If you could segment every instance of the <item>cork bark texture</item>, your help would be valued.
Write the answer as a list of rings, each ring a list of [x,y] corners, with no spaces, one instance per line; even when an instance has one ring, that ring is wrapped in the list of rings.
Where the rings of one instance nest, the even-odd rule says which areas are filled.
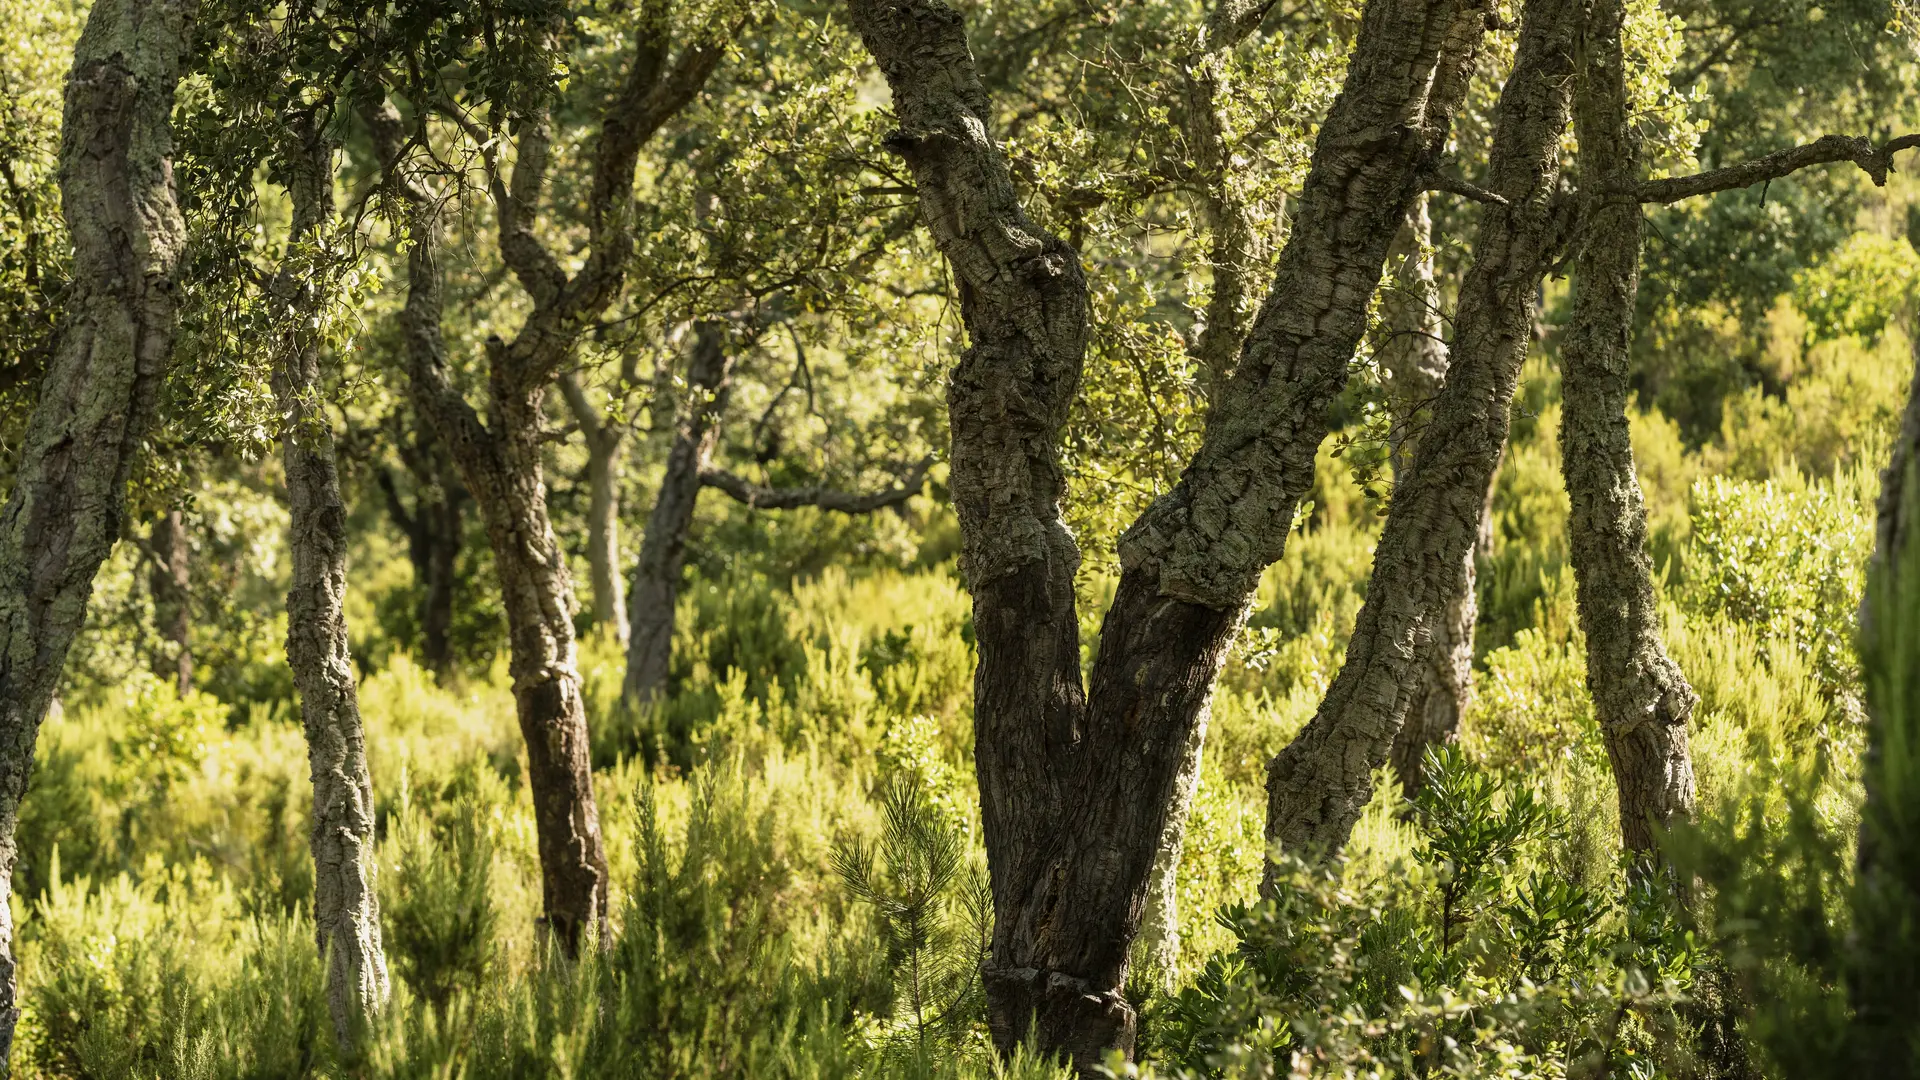
[[[190,5],[168,0],[104,0],[91,8],[68,75],[58,179],[73,250],[70,303],[21,447],[15,486],[0,513],[0,1062],[10,1054],[18,1010],[8,895],[15,861],[18,808],[27,788],[38,730],[52,702],[70,645],[83,621],[95,574],[121,532],[129,465],[154,417],[158,392],[172,353],[176,308],[176,272],[185,237],[172,174],[169,119],[181,67],[190,45]]]
[[[1309,858],[1343,846],[1372,792],[1372,772],[1387,762],[1434,633],[1458,595],[1462,567],[1477,542],[1487,491],[1507,438],[1511,402],[1532,335],[1531,302],[1549,265],[1564,246],[1565,217],[1560,196],[1560,143],[1569,126],[1577,47],[1592,0],[1529,0],[1523,11],[1514,65],[1495,108],[1486,188],[1502,200],[1482,206],[1471,266],[1462,283],[1447,374],[1405,478],[1396,483],[1391,509],[1376,549],[1372,578],[1340,671],[1311,721],[1269,768],[1268,840]]]
[[[1616,778],[1622,838],[1627,850],[1651,854],[1659,829],[1692,812],[1695,788],[1685,727],[1698,697],[1664,648],[1647,544],[1647,513],[1635,469],[1628,419],[1630,337],[1642,239],[1641,209],[1634,194],[1639,152],[1629,125],[1622,40],[1623,0],[1601,0],[1586,52],[1576,119],[1584,181],[1590,189],[1582,246],[1573,266],[1572,315],[1561,350],[1563,405],[1561,440],[1564,476],[1571,506],[1568,534],[1577,587],[1578,616],[1587,643],[1587,683]]]
[[[969,342],[949,380],[952,494],[963,532],[963,567],[974,601],[976,763],[997,918],[985,974],[995,1041],[1009,1049],[1033,1028],[1045,1050],[1068,1053],[1086,1074],[1109,1049],[1131,1050],[1136,1018],[1121,990],[1151,875],[1196,754],[1212,684],[1262,568],[1279,556],[1355,346],[1395,231],[1444,144],[1487,20],[1482,6],[1445,0],[1375,0],[1367,5],[1346,88],[1327,117],[1275,282],[1211,408],[1203,446],[1181,483],[1146,512],[1121,541],[1122,575],[1089,684],[1082,686],[1073,581],[1080,555],[1058,512],[1064,484],[1058,440],[1081,377],[1087,334],[1087,285],[1075,251],[1027,219],[989,126],[992,112],[974,68],[960,14],[938,0],[850,0],[849,11],[891,88],[899,129],[887,143],[912,169],[924,222],[955,273]]]
[[[378,900],[374,882],[376,846],[374,802],[345,611],[349,541],[332,428],[323,400],[322,344],[311,334],[294,332],[281,344],[272,376],[273,391],[287,426],[282,436],[292,568],[288,597],[286,652],[300,702],[313,790],[310,848],[315,866],[313,913],[318,947],[327,959],[327,1004],[339,1041],[350,1046],[387,999],[390,983],[381,940]],[[280,169],[292,201],[291,237],[295,245],[317,243],[333,214],[332,147],[307,115],[290,123]],[[314,307],[325,299],[314,294],[298,260],[290,259],[275,277],[271,291],[285,327],[315,326]]]

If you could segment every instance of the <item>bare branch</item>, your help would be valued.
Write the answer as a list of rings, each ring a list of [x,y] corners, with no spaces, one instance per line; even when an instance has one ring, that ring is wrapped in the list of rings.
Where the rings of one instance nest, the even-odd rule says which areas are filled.
[[[720,490],[747,506],[757,509],[787,509],[810,506],[847,514],[866,514],[903,503],[920,492],[935,458],[930,456],[921,460],[907,479],[899,485],[876,492],[862,493],[841,491],[815,486],[785,489],[761,487],[727,471],[708,468],[700,472],[701,485]]]
[[[1829,135],[1811,143],[1784,150],[1735,165],[1694,175],[1641,182],[1636,191],[1641,203],[1670,203],[1698,195],[1746,187],[1780,178],[1814,165],[1850,161],[1862,167],[1877,186],[1884,186],[1891,170],[1894,153],[1920,145],[1920,135],[1909,134],[1877,146],[1865,137]]]

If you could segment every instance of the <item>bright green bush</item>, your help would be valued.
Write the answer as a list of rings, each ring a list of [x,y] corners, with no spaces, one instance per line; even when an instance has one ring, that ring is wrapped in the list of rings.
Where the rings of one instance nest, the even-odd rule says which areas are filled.
[[[1857,697],[1858,665],[1853,642],[1854,624],[1870,534],[1865,484],[1749,483],[1715,476],[1700,481],[1694,488],[1693,526],[1682,596],[1689,607],[1705,616],[1720,615],[1754,626],[1760,633],[1808,656],[1829,695]]]

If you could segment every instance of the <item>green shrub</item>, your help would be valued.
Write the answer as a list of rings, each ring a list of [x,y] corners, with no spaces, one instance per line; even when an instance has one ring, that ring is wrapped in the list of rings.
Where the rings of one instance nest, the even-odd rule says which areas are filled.
[[[1692,610],[1709,616],[1721,614],[1749,624],[1810,658],[1830,696],[1856,698],[1859,670],[1852,636],[1870,534],[1861,484],[1845,482],[1834,488],[1823,484],[1749,483],[1715,476],[1695,484],[1692,537],[1686,563],[1685,601]]]

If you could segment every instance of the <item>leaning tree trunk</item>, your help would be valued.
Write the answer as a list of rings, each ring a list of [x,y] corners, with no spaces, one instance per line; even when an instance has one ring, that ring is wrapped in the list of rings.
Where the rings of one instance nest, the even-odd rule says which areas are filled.
[[[1088,690],[1082,687],[1073,579],[1080,555],[1058,512],[1064,486],[1058,439],[1078,389],[1086,344],[1087,288],[1075,252],[1024,217],[1004,159],[986,132],[991,110],[974,68],[959,13],[937,0],[851,0],[852,18],[891,86],[900,129],[886,140],[913,171],[924,222],[959,279],[969,344],[950,380],[951,488],[963,535],[963,564],[974,600],[976,760],[995,911],[994,939],[983,969],[993,1039],[1007,1053],[1033,1032],[1043,1052],[1067,1054],[1089,1076],[1109,1050],[1131,1051],[1136,1017],[1122,990],[1151,868],[1159,854],[1179,775],[1223,657],[1263,569],[1279,556],[1356,345],[1394,233],[1445,141],[1485,25],[1482,5],[1444,0],[1373,0],[1366,6],[1345,89],[1326,119],[1273,288],[1209,416],[1202,448],[1175,489],[1157,501],[1121,538],[1121,576]]]
[[[587,399],[576,377],[564,373],[559,380],[563,395],[581,430],[588,456],[587,473],[589,496],[587,552],[590,576],[593,623],[609,632],[623,649],[630,643],[630,625],[620,564],[620,486],[624,463],[625,430],[609,422]]]
[[[1206,261],[1210,272],[1210,288],[1202,325],[1189,344],[1188,353],[1200,368],[1209,402],[1222,399],[1252,323],[1251,299],[1260,282],[1259,268],[1267,256],[1266,246],[1254,228],[1249,206],[1231,182],[1231,159],[1222,112],[1225,87],[1222,72],[1227,54],[1256,29],[1269,8],[1223,0],[1210,11],[1203,49],[1186,64],[1183,87],[1186,110],[1184,126],[1193,173],[1205,180],[1199,203],[1210,235]],[[1185,832],[1200,780],[1206,725],[1204,717],[1195,721],[1176,770],[1172,796],[1152,867],[1134,954],[1170,991],[1177,976],[1180,951],[1178,875]]]
[[[1531,336],[1531,299],[1560,245],[1564,214],[1557,213],[1558,147],[1568,127],[1575,56],[1592,0],[1528,0],[1513,67],[1495,110],[1488,187],[1495,198],[1482,211],[1472,266],[1462,284],[1448,374],[1405,481],[1399,482],[1376,553],[1372,577],[1341,668],[1313,719],[1270,766],[1267,839],[1305,857],[1323,855],[1343,846],[1371,793],[1371,774],[1388,760],[1434,626],[1458,595],[1460,568],[1478,541],[1486,494],[1508,433],[1510,406]]]
[[[275,362],[272,387],[285,422],[283,458],[289,505],[292,578],[287,599],[287,656],[299,696],[313,788],[310,846],[315,865],[314,918],[317,943],[328,964],[327,1002],[340,1044],[352,1046],[387,997],[389,986],[373,878],[376,841],[373,796],[344,607],[347,585],[347,511],[340,489],[333,434],[322,396],[321,343],[310,330],[318,303],[306,260],[290,255],[273,282],[272,293],[286,336]],[[333,210],[332,146],[307,119],[290,124],[281,168],[293,205],[290,253],[317,245]]]
[[[1576,119],[1582,163],[1592,192],[1583,245],[1574,265],[1571,319],[1561,351],[1563,414],[1561,438],[1564,477],[1571,505],[1569,540],[1576,578],[1579,620],[1587,642],[1588,684],[1615,776],[1623,841],[1629,852],[1652,854],[1659,829],[1692,810],[1694,791],[1686,724],[1697,697],[1663,647],[1647,542],[1646,511],[1634,464],[1627,413],[1629,389],[1628,352],[1641,246],[1641,211],[1634,193],[1638,154],[1629,119],[1622,40],[1623,0],[1601,0],[1587,52]]]
[[[0,515],[0,1064],[9,1057],[19,1012],[9,903],[20,801],[26,792],[38,730],[53,698],[71,642],[82,624],[96,571],[121,531],[129,467],[151,422],[174,342],[177,264],[185,237],[171,172],[169,121],[176,84],[191,42],[189,5],[173,0],[100,0],[90,11],[68,78],[59,177],[74,256],[67,312],[21,447],[15,485]]]
[[[1911,1076],[1916,1058],[1915,1034],[1920,1031],[1920,933],[1913,914],[1920,909],[1920,730],[1920,343],[1916,343],[1913,386],[1882,482],[1874,548],[1861,613],[1860,639],[1868,716],[1867,747],[1862,769],[1866,795],[1859,826],[1847,986],[1853,1017],[1849,1038],[1852,1063],[1860,1076]]]
[[[1419,430],[1425,426],[1445,379],[1449,360],[1432,251],[1432,222],[1424,194],[1416,203],[1396,243],[1394,281],[1383,300],[1389,337],[1381,352],[1382,367],[1388,372],[1395,416],[1388,446],[1396,484],[1408,477]],[[1453,580],[1445,585],[1447,599],[1443,613],[1432,623],[1401,725],[1388,759],[1404,793],[1410,796],[1420,788],[1425,748],[1453,742],[1471,693],[1474,624],[1477,616],[1476,569],[1479,544],[1474,545],[1458,565]]]
[[[173,680],[180,695],[185,696],[193,687],[194,662],[191,645],[192,615],[190,600],[191,571],[189,539],[182,510],[175,508],[156,518],[151,529],[148,542],[150,559],[149,588],[154,608],[154,621],[161,637],[171,647],[171,654],[156,659],[156,673]]]
[[[665,690],[670,671],[677,602],[688,537],[702,483],[701,474],[707,467],[729,396],[734,350],[728,347],[726,323],[711,320],[698,325],[688,373],[688,399],[676,413],[674,436],[653,508],[649,514],[635,567],[629,614],[630,633],[624,687],[624,700],[635,705],[649,702]]]

